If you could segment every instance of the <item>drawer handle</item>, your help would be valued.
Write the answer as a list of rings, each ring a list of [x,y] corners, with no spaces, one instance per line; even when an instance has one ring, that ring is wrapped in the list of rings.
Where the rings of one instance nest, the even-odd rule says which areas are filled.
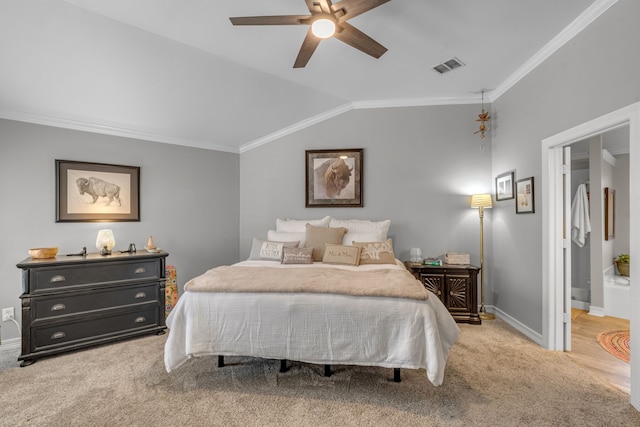
[[[64,304],[60,303],[58,304],[56,304],[51,307],[51,311],[56,311],[65,310],[66,308],[66,306]]]
[[[147,272],[145,271],[147,270],[143,267],[138,267],[134,272],[135,274],[139,274]]]
[[[50,282],[54,283],[57,282],[62,282],[66,280],[67,279],[63,276],[61,275],[55,275],[57,276],[53,276],[50,280]]]
[[[146,318],[142,316],[135,318],[135,323],[142,323],[146,321]]]
[[[139,292],[135,295],[135,299],[145,298],[146,297],[146,293],[144,292]]]
[[[65,337],[67,335],[64,332],[60,331],[59,332],[55,332],[51,337],[52,341],[54,339],[60,339]]]

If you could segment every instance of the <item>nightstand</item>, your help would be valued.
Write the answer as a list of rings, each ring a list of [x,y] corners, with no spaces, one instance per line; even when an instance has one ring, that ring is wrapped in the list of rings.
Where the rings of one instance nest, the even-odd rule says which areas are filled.
[[[404,262],[407,268],[426,288],[440,299],[447,308],[456,322],[481,325],[481,320],[478,313],[477,294],[477,278],[480,268],[472,265],[460,265],[444,264],[440,267],[409,262]]]

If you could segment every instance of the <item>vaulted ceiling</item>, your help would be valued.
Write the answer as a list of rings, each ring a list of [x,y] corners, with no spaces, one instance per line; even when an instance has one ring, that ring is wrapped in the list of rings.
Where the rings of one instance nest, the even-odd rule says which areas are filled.
[[[389,50],[377,60],[335,39],[323,40],[305,68],[291,68],[308,27],[304,26],[232,26],[228,18],[234,16],[309,14],[305,0],[232,0],[0,0],[0,117],[231,152],[241,152],[299,128],[355,108],[480,102],[482,90],[486,91],[485,102],[493,100],[616,1],[612,0],[392,0],[349,21]],[[456,57],[466,65],[444,74],[436,73],[431,67]]]

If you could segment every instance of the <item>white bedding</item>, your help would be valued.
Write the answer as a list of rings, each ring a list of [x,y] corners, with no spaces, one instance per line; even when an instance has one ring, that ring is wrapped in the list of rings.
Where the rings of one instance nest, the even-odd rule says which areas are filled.
[[[437,297],[431,294],[427,300],[302,293],[228,293],[184,292],[167,319],[167,325],[170,331],[165,347],[164,361],[168,373],[177,368],[192,357],[218,355],[229,356],[236,355],[291,360],[321,364],[340,364],[419,369],[424,368],[430,381],[436,386],[442,383],[446,361],[450,350],[457,338],[459,330],[452,317]],[[340,266],[314,263],[313,267],[373,270],[383,268],[405,269],[399,261],[397,265]],[[306,265],[283,265],[268,261],[244,261],[236,265],[249,266],[280,266],[284,268],[304,268]]]

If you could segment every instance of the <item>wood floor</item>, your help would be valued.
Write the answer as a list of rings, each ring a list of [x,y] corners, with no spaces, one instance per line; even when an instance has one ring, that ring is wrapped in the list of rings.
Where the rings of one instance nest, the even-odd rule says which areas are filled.
[[[597,334],[606,330],[621,329],[629,329],[630,321],[609,316],[601,317],[589,315],[587,311],[572,308],[572,338],[571,343],[572,351],[568,353],[575,361],[602,377],[612,385],[629,394],[630,390],[630,365],[612,355],[602,348],[596,340]]]

